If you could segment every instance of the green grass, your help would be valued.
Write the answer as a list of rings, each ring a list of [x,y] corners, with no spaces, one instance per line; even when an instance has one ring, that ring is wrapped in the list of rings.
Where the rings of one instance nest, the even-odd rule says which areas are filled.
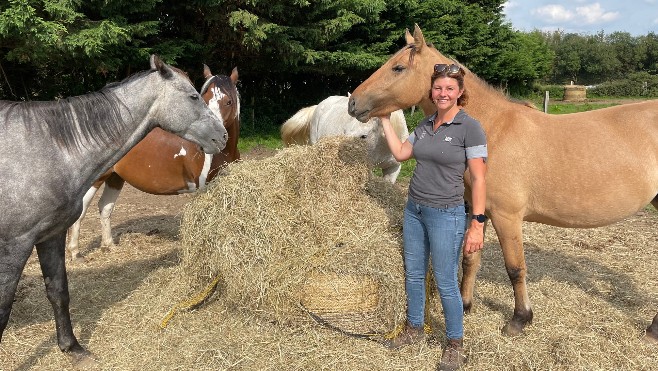
[[[278,149],[283,148],[283,144],[280,135],[277,133],[269,133],[267,134],[253,134],[241,135],[238,142],[238,148],[241,152],[245,152],[259,146],[262,146],[273,149]]]
[[[615,103],[586,103],[575,103],[553,104],[548,104],[548,114],[565,114],[572,113],[589,111],[608,107],[618,105]]]

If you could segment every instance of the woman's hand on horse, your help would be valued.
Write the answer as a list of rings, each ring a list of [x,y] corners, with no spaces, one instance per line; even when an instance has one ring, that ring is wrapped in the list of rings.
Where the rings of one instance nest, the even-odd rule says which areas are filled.
[[[384,121],[390,122],[391,114],[390,112],[389,114],[385,115],[378,116],[381,121],[382,124],[384,124]]]

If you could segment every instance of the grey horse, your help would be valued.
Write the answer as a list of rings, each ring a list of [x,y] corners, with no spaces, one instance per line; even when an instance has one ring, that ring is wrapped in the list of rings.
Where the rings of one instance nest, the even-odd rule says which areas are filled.
[[[65,263],[65,242],[67,230],[81,215],[83,195],[101,175],[121,158],[156,126],[198,144],[205,153],[216,154],[226,146],[227,136],[222,120],[212,113],[188,79],[163,62],[155,55],[150,58],[151,69],[137,73],[118,83],[113,83],[94,93],[50,102],[20,102],[0,101],[0,172],[3,180],[0,184],[0,305],[0,341],[8,322],[18,282],[25,265],[35,245],[46,288],[46,294],[53,308],[59,349],[71,356],[74,363],[81,366],[94,361],[90,353],[80,345],[73,332],[69,310],[69,294]]]

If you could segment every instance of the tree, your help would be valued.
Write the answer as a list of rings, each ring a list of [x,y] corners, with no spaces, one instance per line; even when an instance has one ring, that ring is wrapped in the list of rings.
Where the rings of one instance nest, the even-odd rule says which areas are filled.
[[[3,92],[8,92],[13,99],[51,99],[59,96],[80,94],[96,89],[107,81],[126,76],[122,69],[128,64],[147,65],[148,48],[141,39],[158,32],[158,21],[141,15],[155,6],[158,0],[147,0],[136,3],[129,1],[115,1],[111,2],[99,0],[84,1],[76,0],[63,1],[53,0],[11,0],[0,8],[0,42],[3,58]]]
[[[230,6],[219,9],[213,6],[212,25],[221,34],[232,34],[232,39],[208,38],[208,49],[230,55],[235,64],[240,66],[241,76],[241,93],[253,98],[246,103],[260,110],[279,124],[295,111],[305,105],[315,104],[328,95],[338,94],[345,95],[373,70],[383,63],[389,54],[401,46],[403,25],[397,24],[415,2],[410,0],[384,1],[337,0],[316,2],[304,1],[268,1],[257,0],[232,2]],[[231,29],[221,28],[228,24]]]
[[[502,15],[503,0],[213,0],[148,0],[136,3],[128,0],[10,0],[0,6],[0,95],[13,99],[49,99],[97,90],[108,82],[119,80],[147,66],[148,54],[155,53],[187,72],[197,87],[202,85],[202,64],[208,64],[215,73],[226,73],[237,66],[240,72],[239,87],[247,120],[257,117],[277,125],[301,107],[319,102],[328,95],[347,94],[404,44],[404,28],[412,29],[415,22],[421,26],[427,40],[433,42],[444,54],[454,57],[490,83],[515,91],[524,90],[551,69],[550,42],[535,35],[513,31]]]
[[[584,38],[576,34],[571,33],[567,34],[562,34],[561,32],[557,32],[552,35],[554,36],[553,43],[555,55],[555,64],[553,81],[563,84],[567,84],[571,82],[577,83],[579,78],[582,65],[582,52],[586,47],[586,42]]]
[[[641,37],[638,43],[642,49],[641,58],[641,64],[643,69],[653,74],[658,74],[658,34],[651,32],[644,37]]]
[[[640,42],[640,38],[633,37],[627,32],[614,32],[606,36],[605,43],[608,44],[618,62],[619,62],[617,68],[614,72],[614,77],[622,77],[630,71],[642,70],[642,65],[643,51]]]
[[[431,40],[443,54],[453,57],[491,84],[500,86],[513,91],[520,91],[532,85],[533,81],[547,72],[550,67],[551,52],[544,41],[534,36],[526,37],[522,33],[513,31],[510,25],[504,21],[502,10],[503,0],[473,0],[469,1],[451,0],[422,1],[412,14],[414,19],[418,19],[427,40]]]

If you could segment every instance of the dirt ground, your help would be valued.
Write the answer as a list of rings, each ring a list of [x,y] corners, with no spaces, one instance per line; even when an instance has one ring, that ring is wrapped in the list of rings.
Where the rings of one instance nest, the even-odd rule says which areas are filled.
[[[638,339],[656,312],[656,253],[658,213],[647,209],[616,225],[594,230],[568,230],[533,224],[524,226],[527,262],[530,269],[529,285],[536,312],[535,321],[524,336],[513,340],[500,335],[499,328],[511,314],[513,303],[511,290],[493,228],[488,232],[482,267],[478,280],[476,314],[467,316],[465,326],[469,336],[470,362],[468,369],[509,370],[658,369],[657,345],[644,345]],[[128,330],[116,330],[122,323],[107,323],[109,314],[137,305],[136,295],[143,293],[143,286],[152,281],[155,273],[178,265],[180,251],[179,236],[183,207],[195,195],[157,196],[143,193],[126,184],[119,198],[112,218],[116,249],[110,252],[100,250],[100,225],[96,208],[98,194],[81,228],[80,249],[86,259],[85,264],[72,264],[67,267],[71,294],[71,311],[76,337],[89,349],[103,349],[110,354],[127,354],[134,357],[130,363],[106,358],[102,369],[114,370],[209,369],[245,370],[258,369],[367,369],[373,360],[388,370],[432,370],[440,353],[436,347],[422,346],[397,354],[383,353],[380,346],[313,329],[313,341],[279,329],[267,330],[271,324],[229,316],[228,312],[200,311],[187,316],[204,316],[209,328],[198,329],[188,325],[183,317],[177,319],[171,331],[190,332],[190,340],[183,344],[168,344],[168,333],[155,333],[153,340],[162,354],[131,349]],[[0,371],[19,370],[67,370],[68,361],[57,349],[52,310],[45,296],[38,261],[33,254],[20,281],[8,327],[0,345]],[[253,334],[247,343],[223,344],[237,328]],[[242,155],[245,160],[271,156],[276,150],[258,147]],[[181,352],[178,366],[163,362],[177,346],[190,352],[189,359]],[[218,334],[212,343],[205,343],[194,337],[194,331],[206,331]],[[154,318],[126,318],[125,322],[141,331],[140,325]],[[331,346],[342,349],[344,356],[336,358],[325,350]],[[313,345],[313,354],[300,351],[303,345]]]
[[[179,232],[184,205],[192,199],[193,193],[170,196],[161,196],[144,193],[125,183],[111,218],[116,249],[104,252],[100,248],[100,222],[97,204],[103,189],[97,193],[81,226],[79,245],[85,260],[84,264],[70,261],[70,255],[67,250],[67,266],[71,298],[71,313],[76,327],[76,312],[97,313],[97,319],[105,308],[122,299],[128,294],[123,288],[135,288],[150,272],[176,264],[178,260]],[[17,290],[8,326],[0,346],[0,371],[38,369],[43,355],[51,352],[57,344],[52,319],[52,310],[44,294],[43,282],[36,253],[34,251],[26,266]],[[242,155],[244,160],[263,158],[274,154],[276,150],[258,146]],[[116,292],[107,292],[107,286],[97,286],[90,284],[98,280],[115,281]],[[40,333],[52,334],[43,344],[35,344],[28,341],[33,337],[38,338]],[[74,330],[82,344],[89,334],[81,333],[77,326]],[[17,347],[7,346],[13,339],[20,340]],[[15,334],[11,328],[20,328]],[[99,300],[102,295],[110,296]]]

